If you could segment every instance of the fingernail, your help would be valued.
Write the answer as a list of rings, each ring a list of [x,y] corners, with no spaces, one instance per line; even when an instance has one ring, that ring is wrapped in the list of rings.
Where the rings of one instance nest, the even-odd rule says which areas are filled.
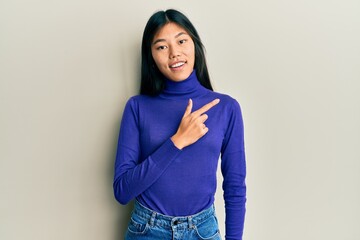
[[[219,103],[220,101],[220,99],[215,99],[215,103]]]

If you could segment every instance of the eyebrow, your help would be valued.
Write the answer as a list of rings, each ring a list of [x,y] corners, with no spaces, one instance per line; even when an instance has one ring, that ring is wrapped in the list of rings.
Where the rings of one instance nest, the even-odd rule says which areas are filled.
[[[177,34],[176,33],[175,38],[177,38],[182,35],[189,35],[185,32],[181,32]],[[154,41],[153,44],[154,45],[159,42],[164,42],[167,40],[163,39],[158,39]]]

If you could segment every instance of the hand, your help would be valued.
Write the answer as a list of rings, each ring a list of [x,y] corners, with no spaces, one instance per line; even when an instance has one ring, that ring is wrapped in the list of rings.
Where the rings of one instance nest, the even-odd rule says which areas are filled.
[[[216,99],[203,106],[199,109],[191,113],[193,104],[191,99],[190,99],[176,134],[171,137],[171,139],[177,148],[181,149],[194,143],[208,132],[208,129],[204,123],[208,119],[208,115],[203,114],[220,102],[220,100]]]

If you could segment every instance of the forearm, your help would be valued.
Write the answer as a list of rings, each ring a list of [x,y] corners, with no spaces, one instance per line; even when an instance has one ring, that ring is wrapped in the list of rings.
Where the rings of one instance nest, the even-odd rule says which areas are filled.
[[[246,207],[245,209],[246,197],[239,197],[235,200],[229,201],[225,201],[225,205],[226,217],[225,224],[226,234],[225,239],[228,240],[242,240],[244,226]]]
[[[125,158],[131,156],[131,154],[122,152],[130,152],[130,150],[125,148],[119,150],[116,161],[115,168],[115,175],[113,185],[115,198],[122,204],[127,204],[131,200],[143,192],[153,184],[164,172],[171,163],[181,152],[178,148],[177,149],[169,138],[152,154],[139,164],[136,164],[137,160],[132,160]]]

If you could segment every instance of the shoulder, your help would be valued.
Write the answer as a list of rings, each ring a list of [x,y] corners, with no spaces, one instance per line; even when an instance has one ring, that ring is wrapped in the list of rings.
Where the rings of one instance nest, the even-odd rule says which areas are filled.
[[[128,115],[128,114],[137,116],[140,111],[140,110],[144,104],[145,103],[149,101],[145,100],[149,97],[145,95],[136,95],[131,97],[126,101],[126,102],[124,110],[124,115]]]
[[[211,95],[216,98],[219,98],[220,100],[221,105],[225,108],[232,111],[240,111],[240,105],[238,101],[234,98],[229,95],[217,92],[212,92]]]
[[[154,102],[150,99],[154,99],[155,98],[150,96],[144,95],[136,95],[128,98],[126,102],[125,107],[123,111],[123,121],[130,120],[128,121],[133,121],[133,120],[137,121],[139,119],[142,112],[150,107],[153,103]]]
[[[147,95],[134,95],[127,100],[126,105],[126,106],[135,107],[144,104],[149,104],[149,100],[150,101],[156,98],[155,97]]]
[[[140,103],[142,102],[150,100],[148,99],[153,99],[154,97],[147,95],[142,95],[138,94],[140,95],[135,95],[130,97],[127,102],[130,103]]]

